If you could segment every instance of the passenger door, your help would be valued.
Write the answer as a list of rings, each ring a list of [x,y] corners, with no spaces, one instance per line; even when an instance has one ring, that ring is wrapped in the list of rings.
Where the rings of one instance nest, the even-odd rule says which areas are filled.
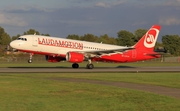
[[[33,40],[32,45],[35,47],[39,46],[38,45],[38,37],[37,36],[33,36]]]

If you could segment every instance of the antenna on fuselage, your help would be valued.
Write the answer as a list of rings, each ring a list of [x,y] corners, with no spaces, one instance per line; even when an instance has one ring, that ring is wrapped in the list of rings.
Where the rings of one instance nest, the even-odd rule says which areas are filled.
[[[36,33],[33,34],[36,35]]]

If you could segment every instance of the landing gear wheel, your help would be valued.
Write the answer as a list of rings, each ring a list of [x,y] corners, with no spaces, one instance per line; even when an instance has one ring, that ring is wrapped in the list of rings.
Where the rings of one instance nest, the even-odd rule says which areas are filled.
[[[29,58],[28,63],[32,63],[32,60],[30,59]]]
[[[87,64],[86,68],[89,69],[93,69],[94,67],[94,65],[92,64]]]
[[[75,63],[73,65],[72,63],[72,68],[79,68],[79,64]]]
[[[32,58],[34,54],[32,53],[30,53],[30,56],[28,60],[28,63],[32,63]]]

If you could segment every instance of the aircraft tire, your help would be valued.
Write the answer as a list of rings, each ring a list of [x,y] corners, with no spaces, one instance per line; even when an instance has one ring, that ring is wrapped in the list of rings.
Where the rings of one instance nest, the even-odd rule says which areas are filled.
[[[32,60],[30,59],[29,58],[28,63],[32,63]]]
[[[75,63],[73,63],[72,66],[72,68],[79,68],[79,64]]]
[[[87,64],[86,68],[87,66],[87,69],[93,69],[94,67],[94,65],[92,64]]]

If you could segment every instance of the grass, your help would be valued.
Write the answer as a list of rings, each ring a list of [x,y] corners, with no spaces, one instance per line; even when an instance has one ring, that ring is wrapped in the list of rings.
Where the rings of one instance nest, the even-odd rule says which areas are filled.
[[[70,111],[74,110],[81,111],[90,111],[94,110],[101,111],[138,111],[142,110],[151,111],[179,111],[180,107],[180,100],[174,98],[156,94],[140,91],[101,85],[84,83],[77,83],[58,81],[53,80],[50,78],[77,78],[93,80],[110,81],[119,81],[134,83],[145,84],[149,84],[169,87],[176,88],[180,88],[180,73],[123,73],[60,73],[49,73],[45,74],[41,73],[23,73],[19,74],[13,73],[0,73],[0,111],[39,111]],[[126,63],[98,63],[94,62],[95,67],[100,67],[104,68],[109,67],[119,67],[123,66],[134,67],[145,67],[172,66],[179,66],[179,63],[144,62]],[[0,62],[0,67],[71,67],[71,63],[65,62],[56,63],[40,62],[35,62],[31,64],[24,62]],[[85,67],[88,62],[80,63],[80,67]]]
[[[175,83],[180,84],[180,78],[179,73],[167,74],[169,73],[152,74],[154,73],[149,74],[147,73],[143,74],[135,73],[122,74],[114,73],[88,73],[84,74],[82,73],[78,74],[68,73],[60,74],[62,73],[50,73],[46,74],[40,73],[29,73],[13,74],[5,73],[0,75],[0,110],[3,111],[53,111],[100,111],[141,111],[179,111],[180,107],[180,100],[173,98],[165,96],[139,91],[121,88],[100,85],[84,83],[78,83],[66,82],[53,80],[50,78],[80,78],[97,80],[112,81],[123,81],[137,83],[150,84],[154,83],[158,85],[164,84],[167,86],[172,87],[176,86]]]
[[[126,82],[133,83],[144,84],[148,84],[162,86],[174,88],[180,88],[180,73],[146,73],[85,73],[87,74],[81,73],[74,73],[54,74],[49,74],[51,73],[42,76],[47,78],[51,77],[52,78],[78,78],[92,80],[97,80],[115,82]],[[32,77],[38,77],[38,75],[36,75]],[[39,76],[41,76],[40,74]]]

